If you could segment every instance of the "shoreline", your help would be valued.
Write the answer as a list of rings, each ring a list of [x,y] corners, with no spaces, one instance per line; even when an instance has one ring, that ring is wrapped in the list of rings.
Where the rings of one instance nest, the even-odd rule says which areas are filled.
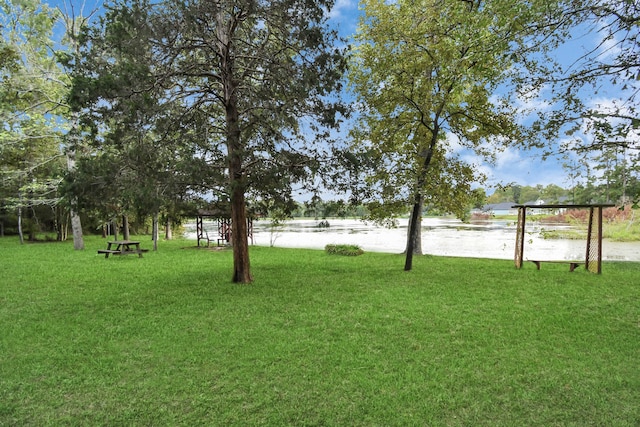
[[[322,249],[328,244],[356,244],[365,251],[389,253],[404,253],[406,243],[407,220],[400,219],[398,227],[392,228],[381,227],[358,220],[348,219],[328,219],[329,227],[317,227],[320,220],[297,219],[284,222],[282,226],[272,229],[269,221],[256,221],[254,224],[253,245],[295,248]],[[460,221],[444,218],[424,218],[422,224],[422,251],[424,255],[431,255],[475,258],[514,259],[516,225],[512,221],[502,220],[479,221],[467,224]],[[541,229],[566,229],[571,227],[566,225],[550,225],[546,224],[542,227],[534,224],[527,232],[525,247],[525,260],[530,259],[580,260],[585,258],[586,239],[545,239],[541,237]],[[603,261],[640,261],[640,242],[615,242],[604,239],[603,244]],[[195,225],[186,223],[186,238],[196,240]],[[205,223],[205,230],[216,230],[216,223]]]

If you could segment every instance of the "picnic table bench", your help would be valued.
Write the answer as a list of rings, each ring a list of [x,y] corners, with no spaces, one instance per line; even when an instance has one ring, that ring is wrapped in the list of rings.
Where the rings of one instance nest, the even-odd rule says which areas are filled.
[[[539,271],[541,267],[541,263],[560,263],[569,264],[569,271],[572,272],[579,266],[585,264],[585,262],[583,261],[557,260],[528,260],[536,265]]]
[[[123,240],[121,241],[112,241],[108,242],[108,248],[103,250],[98,250],[98,254],[105,254],[105,258],[107,258],[111,255],[122,255],[137,254],[141,258],[143,253],[149,251],[146,249],[140,249],[140,241]]]

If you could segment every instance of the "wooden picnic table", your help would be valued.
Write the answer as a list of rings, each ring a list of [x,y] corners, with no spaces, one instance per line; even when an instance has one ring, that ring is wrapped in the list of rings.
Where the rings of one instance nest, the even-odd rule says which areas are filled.
[[[149,251],[140,248],[140,241],[124,240],[119,241],[109,241],[108,246],[106,250],[98,250],[98,254],[105,254],[105,258],[107,258],[111,255],[122,255],[137,254],[141,259],[143,252]]]

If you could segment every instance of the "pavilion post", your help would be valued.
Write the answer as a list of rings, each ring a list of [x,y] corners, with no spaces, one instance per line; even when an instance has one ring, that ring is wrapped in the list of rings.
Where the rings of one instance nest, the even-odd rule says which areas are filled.
[[[515,253],[514,258],[515,268],[520,269],[523,263],[524,241],[525,233],[526,211],[526,206],[518,206],[518,218],[516,238],[516,242]]]
[[[587,242],[585,267],[589,271],[593,273],[601,274],[602,248],[602,206],[590,206],[587,238]]]
[[[598,215],[598,243],[597,274],[601,274],[602,251],[602,244],[603,234],[602,225],[603,209],[602,205],[597,207]]]
[[[200,244],[200,240],[204,240],[203,218],[200,214],[196,217],[196,221],[197,241],[197,245],[199,248]]]

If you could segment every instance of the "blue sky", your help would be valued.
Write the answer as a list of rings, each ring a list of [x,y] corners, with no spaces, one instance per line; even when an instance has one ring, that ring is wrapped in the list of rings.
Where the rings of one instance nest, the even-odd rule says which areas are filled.
[[[489,177],[488,186],[513,182],[522,185],[544,185],[555,184],[567,188],[572,185],[567,177],[567,173],[562,166],[562,161],[555,159],[543,160],[540,152],[522,150],[514,148],[508,148],[498,154],[495,164],[491,165],[482,162],[471,153],[463,152],[458,153],[466,160],[473,163]],[[342,37],[349,38],[356,30],[360,13],[357,0],[336,0],[335,6],[329,13],[331,20],[337,27]],[[577,34],[574,40],[568,45],[564,47],[557,53],[562,57],[570,60],[586,50],[594,47],[599,40],[597,31],[591,31],[586,34]],[[593,105],[610,105],[619,94],[614,90],[609,92],[605,90],[589,101]],[[77,13],[83,6],[85,15],[97,6],[103,3],[99,0],[88,0],[84,2],[77,0],[71,0]],[[522,101],[523,107],[544,109],[549,108],[542,97],[529,101]],[[63,4],[63,1],[51,0],[50,4]],[[489,195],[493,191],[487,187]],[[559,143],[562,139],[558,140],[551,143]],[[454,140],[451,145],[456,146]]]

